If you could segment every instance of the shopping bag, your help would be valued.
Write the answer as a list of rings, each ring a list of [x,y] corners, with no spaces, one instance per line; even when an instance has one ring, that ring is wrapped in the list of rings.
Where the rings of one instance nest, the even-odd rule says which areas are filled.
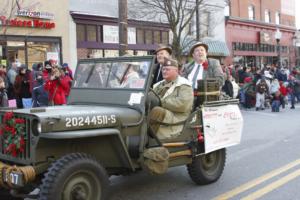
[[[32,108],[32,98],[22,98],[22,103],[24,108]]]
[[[8,100],[8,107],[15,108],[17,107],[16,99],[12,99]]]

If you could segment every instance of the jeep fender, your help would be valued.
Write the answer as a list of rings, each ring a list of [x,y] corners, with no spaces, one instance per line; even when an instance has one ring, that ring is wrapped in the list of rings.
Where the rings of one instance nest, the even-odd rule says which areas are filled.
[[[130,157],[126,146],[121,136],[121,132],[117,129],[111,128],[103,128],[101,129],[80,130],[72,131],[52,132],[40,134],[40,138],[41,138],[49,140],[55,140],[82,139],[96,137],[109,137],[114,144],[117,148],[115,149],[116,153],[120,159],[123,164],[123,166],[125,166],[133,171],[135,171],[135,170],[134,166]]]

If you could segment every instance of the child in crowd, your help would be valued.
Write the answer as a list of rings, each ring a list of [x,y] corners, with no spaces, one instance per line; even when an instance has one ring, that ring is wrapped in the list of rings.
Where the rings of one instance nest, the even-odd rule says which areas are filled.
[[[276,93],[272,95],[271,103],[272,111],[273,112],[279,112],[280,108],[280,100],[281,96],[280,98],[281,95],[279,91],[276,91],[278,92],[274,92]]]

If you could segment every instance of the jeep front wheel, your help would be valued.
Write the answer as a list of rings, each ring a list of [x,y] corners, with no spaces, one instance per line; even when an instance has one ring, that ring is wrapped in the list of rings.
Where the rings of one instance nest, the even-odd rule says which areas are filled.
[[[89,156],[85,154],[78,153],[74,153],[65,156],[54,162],[45,175],[45,176],[40,187],[39,199],[56,200],[102,200],[106,199],[107,191],[109,184],[108,176],[105,170],[96,160]]]
[[[223,171],[225,165],[226,155],[226,151],[225,149],[221,149],[216,151],[206,154],[193,158],[192,163],[187,165],[188,172],[191,178],[196,184],[201,185],[209,184],[218,180],[220,177]]]

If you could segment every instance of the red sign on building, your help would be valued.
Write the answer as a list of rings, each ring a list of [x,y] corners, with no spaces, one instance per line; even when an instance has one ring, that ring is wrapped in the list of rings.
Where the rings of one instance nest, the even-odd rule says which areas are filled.
[[[12,19],[8,19],[4,16],[0,16],[0,26],[4,26],[19,27],[35,28],[50,29],[56,28],[55,27],[55,23],[53,22],[48,22],[42,21],[38,19],[30,20],[25,20],[16,18]]]

